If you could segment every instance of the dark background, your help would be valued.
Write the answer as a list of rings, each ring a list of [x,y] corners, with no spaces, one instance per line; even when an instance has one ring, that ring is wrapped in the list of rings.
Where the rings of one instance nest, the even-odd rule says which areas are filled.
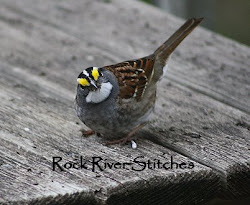
[[[204,17],[205,19],[202,24],[202,26],[222,35],[228,37],[246,45],[250,45],[250,0],[141,0],[143,1],[156,6],[176,16],[186,19],[192,17]]]

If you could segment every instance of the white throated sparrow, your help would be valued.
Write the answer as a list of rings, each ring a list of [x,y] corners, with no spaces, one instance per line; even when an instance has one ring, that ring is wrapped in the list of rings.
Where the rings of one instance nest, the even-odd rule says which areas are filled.
[[[152,110],[153,110],[156,98],[156,84],[157,82],[163,74],[165,66],[170,55],[173,51],[181,42],[202,20],[193,18],[188,20],[165,42],[151,55],[135,60],[130,60],[113,65],[105,66],[100,68],[94,67],[90,67],[82,71],[77,79],[78,84],[77,89],[77,93],[75,102],[77,115],[83,123],[87,125],[90,129],[100,134],[104,137],[112,142],[116,143],[128,140],[133,134],[147,122],[147,119]],[[92,132],[87,131],[86,133],[91,134]]]

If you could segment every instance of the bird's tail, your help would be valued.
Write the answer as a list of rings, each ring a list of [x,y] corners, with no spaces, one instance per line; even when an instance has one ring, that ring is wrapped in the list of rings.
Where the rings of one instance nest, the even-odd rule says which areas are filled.
[[[164,66],[166,62],[166,61],[170,55],[175,49],[184,39],[187,36],[191,33],[194,28],[198,26],[203,19],[204,18],[195,19],[197,18],[192,18],[188,20],[174,33],[174,34],[157,49],[154,53],[154,54],[160,61]]]

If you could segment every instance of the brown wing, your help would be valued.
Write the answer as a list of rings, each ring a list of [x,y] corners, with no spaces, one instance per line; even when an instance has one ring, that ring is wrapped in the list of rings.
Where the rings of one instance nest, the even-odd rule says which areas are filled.
[[[154,61],[154,56],[153,55],[136,60],[132,60],[126,61],[118,64],[102,67],[110,71],[117,77],[120,88],[120,90],[119,97],[125,99],[126,99],[134,97],[138,102],[142,97],[147,85],[149,82],[153,73]]]

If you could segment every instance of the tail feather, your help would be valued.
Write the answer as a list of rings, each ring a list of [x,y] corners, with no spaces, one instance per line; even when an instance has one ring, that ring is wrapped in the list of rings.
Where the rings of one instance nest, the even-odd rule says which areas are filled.
[[[194,28],[198,26],[203,19],[204,18],[195,19],[197,18],[192,18],[188,20],[174,33],[174,34],[157,49],[154,53],[154,54],[160,61],[164,66],[166,61],[166,60],[175,49],[184,39],[187,36],[191,33]]]

